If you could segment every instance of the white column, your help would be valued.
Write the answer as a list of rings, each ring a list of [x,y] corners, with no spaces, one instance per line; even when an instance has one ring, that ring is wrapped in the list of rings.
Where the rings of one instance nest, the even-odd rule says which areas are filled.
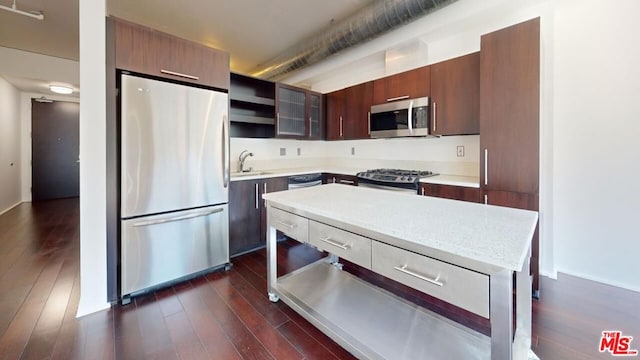
[[[81,294],[77,317],[108,308],[107,293],[106,249],[106,76],[105,53],[105,0],[79,0],[80,60],[80,161],[80,274]]]

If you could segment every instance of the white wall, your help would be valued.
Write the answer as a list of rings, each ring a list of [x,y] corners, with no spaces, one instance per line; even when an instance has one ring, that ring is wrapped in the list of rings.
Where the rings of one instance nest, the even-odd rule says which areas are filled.
[[[77,316],[81,316],[110,307],[107,298],[106,231],[106,94],[105,34],[105,0],[80,0],[79,5],[80,29],[80,86],[82,90],[80,108],[80,260],[80,277],[81,293]]]
[[[21,168],[20,155],[21,151],[20,142],[20,106],[18,90],[4,79],[0,77],[0,215],[17,205],[21,202]]]
[[[593,0],[566,0],[558,3],[555,22],[554,133],[554,201],[556,260],[558,270],[591,279],[640,291],[640,273],[637,261],[640,253],[640,244],[637,226],[640,200],[637,180],[640,176],[640,151],[638,144],[640,137],[640,50],[637,45],[640,26],[637,16],[640,12],[640,2],[633,0],[620,0],[613,2]]]

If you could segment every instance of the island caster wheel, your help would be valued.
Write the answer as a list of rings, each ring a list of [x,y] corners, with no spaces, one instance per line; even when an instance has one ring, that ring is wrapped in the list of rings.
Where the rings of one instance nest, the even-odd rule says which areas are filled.
[[[279,301],[279,296],[273,293],[269,293],[268,295],[269,299],[269,301],[274,302],[274,303]]]

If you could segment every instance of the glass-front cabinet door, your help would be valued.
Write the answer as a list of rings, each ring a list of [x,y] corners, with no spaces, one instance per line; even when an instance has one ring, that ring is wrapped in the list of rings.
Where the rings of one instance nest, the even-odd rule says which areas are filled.
[[[323,105],[322,96],[321,94],[313,93],[308,93],[309,107],[309,128],[310,130],[309,137],[315,139],[321,139],[323,135],[322,132]]]
[[[324,130],[324,102],[322,94],[282,84],[278,84],[277,99],[277,137],[307,139],[322,139]]]
[[[278,101],[277,124],[277,135],[287,137],[307,137],[306,99],[306,90],[298,89],[280,85],[278,89]]]

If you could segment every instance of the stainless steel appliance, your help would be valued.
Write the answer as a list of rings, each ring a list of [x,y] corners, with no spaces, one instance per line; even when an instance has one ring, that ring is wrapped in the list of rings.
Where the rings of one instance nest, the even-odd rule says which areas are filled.
[[[356,176],[358,177],[358,186],[412,193],[415,194],[418,192],[419,182],[421,178],[439,175],[430,171],[391,169],[374,169],[358,173]]]
[[[429,135],[429,98],[426,97],[403,100],[377,105],[371,107],[369,126],[370,136],[373,138],[404,137],[415,136],[425,136]]]
[[[288,181],[288,190],[313,186],[318,186],[322,184],[322,173],[315,173],[313,174],[297,175],[289,176]]]
[[[228,264],[228,186],[229,180],[228,95],[221,92],[121,74],[121,194],[120,215],[121,267],[120,290],[123,303],[130,295],[173,281]]]

